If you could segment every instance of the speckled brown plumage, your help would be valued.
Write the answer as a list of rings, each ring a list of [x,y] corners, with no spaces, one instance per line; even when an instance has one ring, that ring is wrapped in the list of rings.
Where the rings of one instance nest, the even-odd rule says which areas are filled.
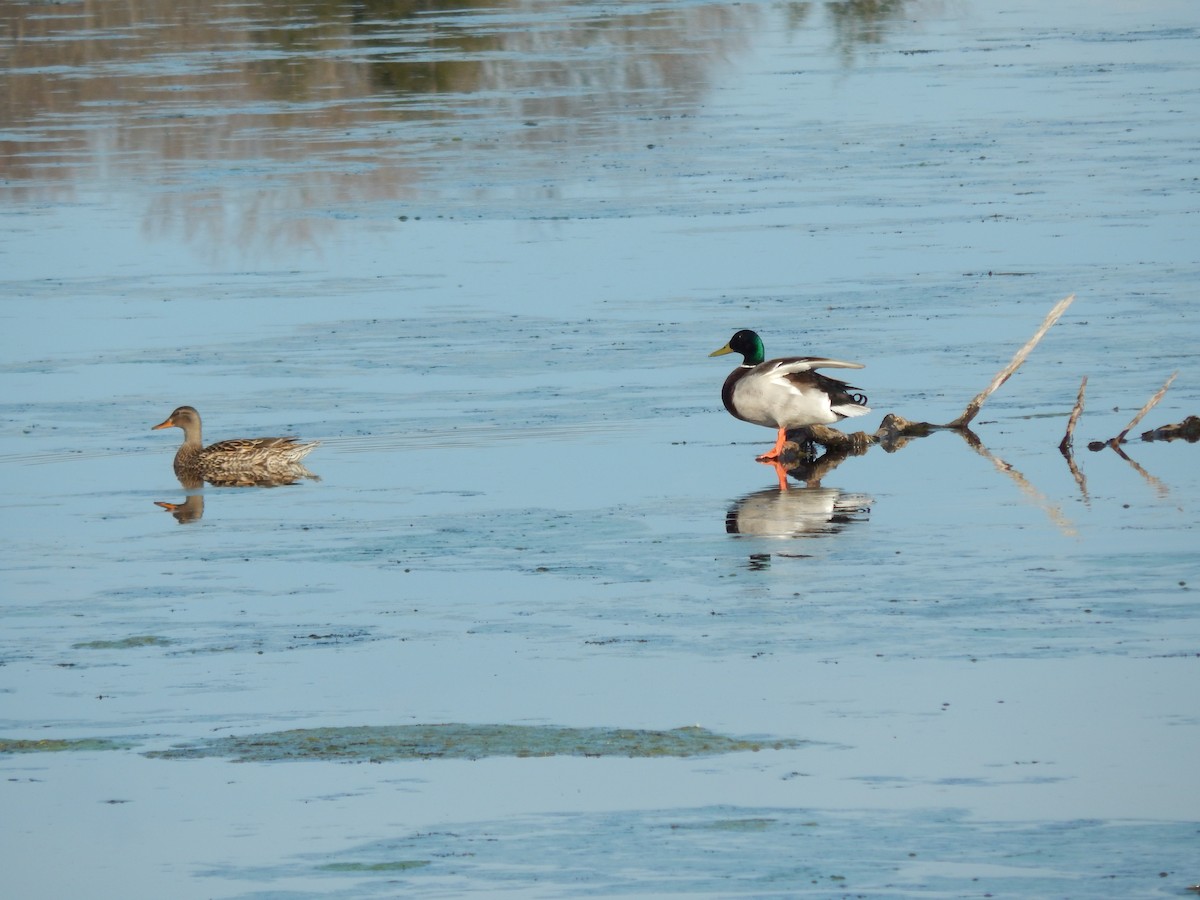
[[[200,415],[192,406],[182,406],[173,411],[168,418],[152,429],[178,427],[184,431],[184,440],[174,459],[174,471],[182,481],[193,481],[200,479],[221,484],[243,484],[259,483],[262,479],[256,476],[272,473],[306,476],[310,475],[299,462],[317,446],[320,442],[300,443],[293,437],[236,438],[203,446]]]

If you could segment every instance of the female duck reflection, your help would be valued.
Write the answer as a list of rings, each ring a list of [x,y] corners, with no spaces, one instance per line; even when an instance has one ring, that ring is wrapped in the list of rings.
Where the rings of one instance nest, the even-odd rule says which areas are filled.
[[[175,474],[186,490],[196,490],[206,482],[215,486],[275,486],[293,484],[302,479],[320,480],[318,476],[303,465],[302,461],[320,442],[299,443],[296,437],[234,438],[203,446],[201,419],[196,409],[190,406],[181,406],[173,411],[167,419],[152,427],[152,431],[176,426],[184,431],[184,440],[174,458],[173,466]],[[203,498],[190,495],[182,504],[158,503],[170,510],[181,523],[198,519],[203,513]]]

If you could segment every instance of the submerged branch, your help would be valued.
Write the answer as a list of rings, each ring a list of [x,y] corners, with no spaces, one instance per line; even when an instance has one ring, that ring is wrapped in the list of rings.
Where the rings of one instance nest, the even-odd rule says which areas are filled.
[[[986,388],[970,402],[964,411],[958,418],[946,425],[951,428],[965,428],[978,413],[984,403],[1023,363],[1027,357],[1075,299],[1075,294],[1071,294],[1056,304],[1032,338],[1016,353],[1008,365],[997,374]]]
[[[1160,427],[1142,433],[1141,437],[1142,441],[1170,441],[1181,439],[1193,443],[1200,441],[1200,417],[1189,415],[1181,422]]]
[[[814,471],[807,474],[819,477],[847,456],[865,453],[874,443],[882,446],[886,452],[892,453],[906,446],[911,440],[924,437],[941,430],[952,430],[960,434],[971,448],[992,462],[996,469],[1012,478],[1022,492],[1040,506],[1064,534],[1075,534],[1074,526],[1061,510],[1014,468],[988,451],[969,425],[986,401],[1023,363],[1049,330],[1060,318],[1075,298],[1073,293],[1055,304],[1034,334],[982,392],[973,399],[958,418],[944,425],[911,421],[895,413],[887,413],[874,433],[859,432],[848,434],[827,426],[815,425],[799,431],[800,439],[823,446],[828,453],[821,460],[830,462],[827,467],[814,467]],[[1080,472],[1075,466],[1070,454],[1074,430],[1082,412],[1087,380],[1084,376],[1060,449],[1066,457],[1086,499],[1086,488]]]
[[[1031,339],[1016,353],[1008,365],[995,376],[987,388],[973,399],[962,414],[952,422],[942,425],[926,422],[914,422],[894,413],[887,414],[874,433],[861,432],[848,433],[823,425],[814,425],[795,430],[794,441],[817,443],[829,451],[853,455],[862,455],[871,445],[878,444],[890,453],[903,448],[914,438],[925,437],[937,430],[952,430],[964,432],[969,442],[978,440],[968,427],[988,397],[998,389],[1019,367],[1074,300],[1076,295],[1071,294],[1055,304]],[[1081,410],[1083,388],[1069,427],[1068,440]]]
[[[848,434],[839,430],[822,425],[812,425],[804,429],[809,439],[831,451],[847,455],[863,455],[876,440],[875,436],[860,431]]]
[[[1163,385],[1146,403],[1123,430],[1116,436],[1106,441],[1094,441],[1089,443],[1088,449],[1094,452],[1101,450],[1106,447],[1110,447],[1118,451],[1126,436],[1141,420],[1163,397],[1178,374],[1176,370]]]
[[[1125,436],[1132,430],[1151,409],[1160,402],[1172,383],[1178,375],[1178,370],[1170,376],[1159,390],[1153,395],[1128,424],[1124,430],[1109,442],[1111,446],[1115,447],[1124,441]]]
[[[1058,448],[1065,460],[1085,502],[1088,502],[1086,479],[1083,473],[1076,463],[1072,452],[1075,429],[1083,410],[1088,376],[1084,375],[1082,379],[1077,398],[1069,418],[1065,434]]]
[[[865,454],[872,445],[880,445],[888,454],[897,451],[914,439],[924,437],[941,430],[951,430],[960,434],[968,444],[1014,480],[1023,492],[1041,506],[1052,520],[1064,533],[1073,534],[1075,529],[1065,515],[1018,472],[988,451],[968,425],[989,397],[1021,366],[1032,351],[1075,299],[1072,293],[1055,304],[1035,333],[981,393],[976,396],[958,418],[944,425],[911,421],[895,413],[887,414],[873,433],[862,432],[847,433],[824,425],[814,425],[794,430],[789,452],[792,456],[781,469],[795,477],[816,482],[849,456]],[[1148,474],[1122,451],[1121,446],[1128,434],[1163,397],[1177,376],[1176,371],[1139,411],[1120,434],[1106,442],[1091,442],[1088,448],[1096,451],[1108,445],[1129,462],[1162,494],[1166,494],[1166,486]],[[1075,431],[1083,411],[1088,378],[1084,375],[1068,421],[1065,434],[1058,448],[1068,464],[1086,503],[1088,498],[1086,481],[1072,454]],[[1143,441],[1184,439],[1193,442],[1200,441],[1200,416],[1188,416],[1182,422],[1142,433]],[[827,453],[816,460],[812,445],[820,445]],[[781,473],[781,486],[786,481]]]
[[[1084,400],[1088,378],[1085,374],[1082,379],[1076,401],[1069,418],[1065,435],[1059,446],[1060,452],[1069,459],[1071,454],[1075,429],[1084,407]]]

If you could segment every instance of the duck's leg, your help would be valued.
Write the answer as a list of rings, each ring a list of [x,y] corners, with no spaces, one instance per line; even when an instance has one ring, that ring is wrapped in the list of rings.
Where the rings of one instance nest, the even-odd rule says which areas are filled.
[[[756,460],[766,462],[778,459],[787,440],[786,426],[781,426],[778,430],[778,434],[776,443],[770,451],[758,457]]]
[[[776,460],[761,459],[757,460],[764,465],[772,465],[776,473],[780,490],[785,491],[789,489],[788,480],[788,469]]]
[[[777,461],[772,461],[777,475],[780,492],[781,491],[788,491],[787,470]]]

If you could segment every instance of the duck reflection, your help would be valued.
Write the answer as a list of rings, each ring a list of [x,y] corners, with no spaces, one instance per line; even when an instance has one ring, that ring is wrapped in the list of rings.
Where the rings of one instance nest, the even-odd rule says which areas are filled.
[[[245,468],[236,472],[221,474],[209,473],[200,482],[192,477],[179,477],[181,485],[188,491],[202,487],[205,482],[214,487],[277,487],[297,484],[304,480],[320,481],[320,477],[298,462],[285,465],[276,464],[269,467]]]
[[[156,505],[170,512],[179,524],[186,524],[198,520],[202,517],[204,509],[204,498],[202,494],[191,494],[186,497],[182,503],[173,503],[165,501],[154,501]]]
[[[301,464],[296,463],[281,467],[277,464],[270,468],[250,468],[225,476],[211,474],[203,478],[179,475],[180,484],[188,494],[182,503],[174,503],[166,501],[154,501],[156,505],[171,512],[180,525],[200,520],[204,511],[204,496],[200,491],[206,482],[214,487],[274,487],[294,485],[305,479],[319,481],[320,477]]]
[[[772,466],[778,479],[778,487],[753,492],[740,499],[726,514],[726,533],[772,537],[801,537],[840,532],[849,524],[865,520],[870,511],[871,498],[861,494],[844,493],[840,489],[823,487],[820,480],[844,461],[852,453],[841,451],[828,451],[818,456],[812,441],[789,441],[778,459],[761,461]],[[802,487],[788,486],[789,477],[803,483]]]
[[[785,491],[769,488],[752,493],[740,499],[726,514],[726,533],[781,538],[807,537],[839,532],[851,524],[865,520],[870,511],[870,498],[860,494],[847,494],[836,488],[804,487]]]

